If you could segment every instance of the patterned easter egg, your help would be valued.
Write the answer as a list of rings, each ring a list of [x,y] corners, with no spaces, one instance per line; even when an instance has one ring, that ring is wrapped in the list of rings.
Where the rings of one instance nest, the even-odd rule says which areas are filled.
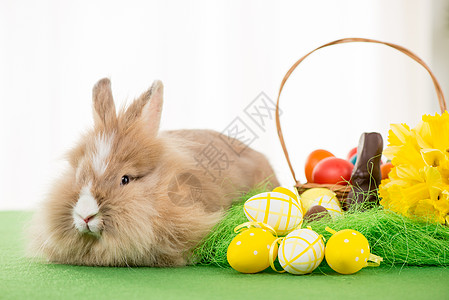
[[[325,248],[322,237],[314,231],[310,229],[297,229],[288,234],[280,244],[278,252],[278,260],[284,270],[292,274],[305,274],[313,272],[323,260]]]
[[[300,198],[298,193],[297,189],[293,187],[293,188],[282,187],[278,187],[274,189],[273,188],[273,192],[278,192],[283,193],[291,197],[297,201],[299,201]]]
[[[244,212],[250,222],[261,222],[269,225],[274,228],[277,234],[282,236],[301,225],[303,221],[303,216],[302,205],[288,194],[277,192],[265,192],[254,196],[247,200],[244,205]]]
[[[328,189],[324,188],[313,188],[304,192],[301,196],[301,201],[306,212],[312,207],[316,205],[320,205],[327,209],[329,213],[333,219],[343,215],[343,212],[341,208],[340,203],[335,193]]]
[[[326,261],[331,268],[335,271],[342,274],[352,274],[357,272],[364,267],[367,266],[367,262],[370,256],[370,251],[369,244],[365,236],[359,232],[351,229],[345,229],[333,234],[329,239],[326,245],[325,253]]]
[[[270,265],[269,260],[269,254],[271,246],[275,239],[275,238],[268,230],[261,228],[250,228],[239,233],[232,241],[228,247],[227,254],[227,259],[232,268],[242,273],[255,273],[260,272],[267,268]],[[275,244],[274,255],[277,256],[277,244]]]

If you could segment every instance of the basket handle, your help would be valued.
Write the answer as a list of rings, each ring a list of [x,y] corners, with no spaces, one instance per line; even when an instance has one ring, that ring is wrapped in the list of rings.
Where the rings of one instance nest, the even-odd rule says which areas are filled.
[[[296,178],[289,156],[288,152],[286,148],[281,128],[279,116],[279,108],[280,96],[284,86],[289,77],[301,62],[314,52],[320,49],[330,46],[340,44],[356,42],[362,42],[382,44],[393,48],[405,54],[417,62],[427,70],[433,81],[436,92],[438,99],[441,112],[443,114],[446,109],[446,104],[444,96],[441,87],[433,73],[424,61],[415,54],[409,50],[401,46],[394,44],[386,42],[382,42],[377,40],[361,38],[345,38],[328,43],[321,46],[315,49],[304,56],[294,63],[292,67],[288,71],[284,77],[281,83],[277,99],[276,108],[276,125],[279,138],[282,147],[289,166],[291,172],[296,184],[300,183]]]

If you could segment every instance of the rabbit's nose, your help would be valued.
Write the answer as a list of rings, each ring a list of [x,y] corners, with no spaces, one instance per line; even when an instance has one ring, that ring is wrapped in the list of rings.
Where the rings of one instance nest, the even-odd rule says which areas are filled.
[[[96,215],[97,214],[92,214],[94,215],[90,215],[84,218],[83,217],[83,221],[87,224],[89,223],[89,221],[93,219]]]

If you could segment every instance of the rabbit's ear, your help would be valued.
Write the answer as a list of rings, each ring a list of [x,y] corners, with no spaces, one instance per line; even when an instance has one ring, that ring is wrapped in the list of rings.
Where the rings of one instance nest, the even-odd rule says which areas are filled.
[[[148,133],[152,136],[156,136],[158,132],[160,123],[162,109],[163,103],[163,85],[161,81],[155,80],[149,90],[142,95],[139,99],[146,98],[145,104],[142,109],[140,117],[147,129]]]
[[[95,126],[110,128],[115,127],[117,120],[115,105],[113,99],[110,80],[107,78],[103,78],[96,83],[93,89],[93,111]]]

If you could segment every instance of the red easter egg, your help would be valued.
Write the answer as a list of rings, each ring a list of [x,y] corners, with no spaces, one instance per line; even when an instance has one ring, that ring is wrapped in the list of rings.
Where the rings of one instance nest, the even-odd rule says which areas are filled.
[[[357,149],[359,148],[355,147],[353,148],[348,152],[347,156],[347,160],[350,160],[356,153],[357,155]]]
[[[349,161],[342,159],[333,157],[329,157],[322,160],[316,165],[313,171],[312,175],[312,179],[314,183],[325,184],[338,184],[345,185],[349,182],[354,165],[352,165]]]

